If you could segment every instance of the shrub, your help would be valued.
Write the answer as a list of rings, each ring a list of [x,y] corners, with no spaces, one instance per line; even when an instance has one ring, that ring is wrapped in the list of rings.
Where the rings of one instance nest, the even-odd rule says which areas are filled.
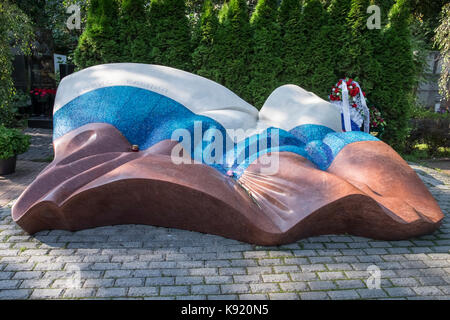
[[[283,0],[279,10],[280,23],[282,32],[282,52],[283,68],[280,77],[280,81],[285,84],[290,83],[301,85],[300,80],[300,62],[301,64],[300,57],[304,49],[305,41],[306,41],[303,33],[302,24],[302,7],[300,1],[294,0]]]
[[[248,93],[249,77],[249,63],[251,39],[251,33],[248,15],[248,8],[245,0],[230,0],[227,6],[223,6],[219,14],[221,18],[218,30],[217,40],[215,44],[215,51],[220,62],[220,66],[218,72],[220,83],[236,93],[244,99],[249,100],[250,94]]]
[[[151,63],[163,65],[185,70],[191,71],[191,34],[189,22],[186,13],[185,0],[151,0],[150,13],[149,12],[151,31],[151,36],[149,40],[151,47]]]
[[[216,11],[215,11],[211,0],[205,0],[199,23],[196,30],[195,38],[196,48],[193,53],[192,58],[193,69],[197,74],[215,81],[219,81],[219,77],[217,73],[220,63],[214,46],[216,41],[218,25],[219,23]]]
[[[349,14],[347,19],[347,23],[349,27],[350,38],[348,42],[348,54],[351,60],[351,64],[346,73],[356,79],[365,90],[372,91],[378,83],[381,75],[381,66],[378,60],[378,53],[376,51],[381,41],[381,34],[379,30],[375,29],[371,30],[367,28],[367,21],[369,17],[366,9],[373,3],[369,0],[352,0]]]
[[[301,60],[300,67],[301,72],[298,84],[306,89],[315,93],[325,99],[327,99],[329,89],[336,81],[336,77],[333,64],[335,47],[330,36],[331,27],[327,25],[328,21],[327,13],[319,0],[307,0],[303,8],[302,25],[302,32],[304,36],[305,43],[303,45],[303,49],[298,58]]]
[[[419,143],[425,143],[428,147],[428,155],[431,156],[437,155],[440,147],[450,148],[450,133],[449,129],[450,125],[450,117],[444,117],[440,118],[411,119],[411,130],[407,140],[406,151],[411,153],[416,145]]]
[[[123,0],[121,6],[121,11],[119,21],[120,42],[121,48],[121,54],[120,61],[125,62],[147,63],[151,60],[149,54],[151,50],[148,43],[151,35],[151,32],[147,17],[145,5],[148,2],[145,0]]]
[[[77,48],[74,53],[74,62],[80,69],[99,64],[116,62],[120,62],[122,50],[120,44],[118,33],[119,28],[118,23],[118,7],[117,0],[91,0],[88,13],[86,29],[80,37]]]
[[[249,63],[250,82],[249,87],[250,102],[259,109],[272,91],[278,87],[280,83],[278,79],[280,73],[282,69],[280,27],[276,20],[277,12],[277,0],[259,0],[255,10],[250,21],[252,29],[253,39],[252,47],[253,51]]]
[[[3,126],[0,126],[0,159],[8,159],[14,156],[25,152],[28,150],[30,143],[30,136],[23,134],[20,130],[7,128]]]
[[[402,151],[405,139],[408,134],[408,126],[411,113],[413,98],[413,88],[415,84],[415,76],[414,63],[411,42],[411,36],[409,28],[410,16],[410,9],[408,5],[408,0],[398,0],[396,4],[391,9],[389,17],[389,23],[384,31],[380,49],[377,56],[382,66],[380,78],[372,92],[373,101],[383,114],[387,122],[383,139],[388,143],[399,151]]]
[[[347,18],[350,12],[351,0],[333,0],[328,8],[330,31],[329,35],[334,47],[333,52],[333,60],[334,70],[337,79],[345,78],[349,72],[352,64],[352,60],[349,54],[349,48],[351,36],[350,29],[347,23]]]
[[[14,127],[19,125],[15,116],[15,112],[12,99],[16,93],[11,75],[13,70],[12,63],[12,58],[11,43],[24,54],[30,54],[30,49],[29,44],[33,37],[33,31],[30,19],[15,5],[3,0],[0,4],[0,126]]]

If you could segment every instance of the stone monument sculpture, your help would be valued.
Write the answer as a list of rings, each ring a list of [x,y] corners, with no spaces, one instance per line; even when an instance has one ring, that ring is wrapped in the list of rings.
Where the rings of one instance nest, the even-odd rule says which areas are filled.
[[[54,160],[23,193],[11,210],[13,219],[30,234],[47,229],[77,230],[114,224],[143,224],[184,229],[219,235],[251,243],[271,245],[293,242],[301,238],[324,234],[349,234],[387,240],[404,239],[430,233],[438,228],[443,218],[443,214],[436,201],[416,174],[392,148],[368,133],[356,131],[343,132],[340,111],[331,104],[295,85],[285,85],[275,90],[259,111],[226,88],[210,80],[184,71],[162,66],[124,63],[94,66],[65,77],[59,86],[54,107]]]

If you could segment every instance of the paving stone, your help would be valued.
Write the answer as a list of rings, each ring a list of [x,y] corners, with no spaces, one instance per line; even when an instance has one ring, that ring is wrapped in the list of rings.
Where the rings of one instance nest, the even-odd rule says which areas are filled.
[[[82,289],[66,289],[64,292],[63,297],[66,298],[89,298],[95,296],[95,290],[91,288],[84,288]]]
[[[0,211],[0,299],[162,299],[167,300],[180,299],[293,299],[450,299],[450,217],[446,216],[439,231],[431,235],[404,241],[377,241],[361,237],[328,235],[308,238],[282,246],[258,246],[216,236],[176,229],[139,225],[110,226],[72,232],[60,230],[42,231],[33,236],[27,234],[11,220],[11,209],[2,207]],[[432,169],[413,165],[422,171],[445,183],[443,188],[429,187],[446,215],[450,210],[450,178]],[[381,289],[368,289],[365,284],[369,276],[366,268],[376,264],[381,270]],[[29,165],[33,176],[21,183],[22,190],[46,164],[35,166],[33,161],[21,160],[20,167]],[[80,270],[80,287],[73,287],[73,270]],[[48,131],[48,150],[52,151],[51,140],[51,131]],[[34,148],[34,155],[40,151]]]
[[[360,297],[358,293],[354,290],[340,290],[338,291],[327,291],[327,294],[332,298],[330,299],[343,300],[349,300],[360,299]]]
[[[233,267],[235,268],[219,268],[219,274],[222,275],[232,275],[241,274],[245,274],[247,273],[245,268],[241,267],[243,268]]]
[[[117,278],[114,284],[115,287],[138,287],[144,285],[144,278]]]
[[[237,300],[238,298],[238,296],[237,295],[229,294],[224,294],[222,295],[208,295],[207,298],[209,300]]]
[[[193,269],[189,269],[189,271],[190,275],[197,276],[205,276],[218,275],[218,271],[217,268],[191,268]]]
[[[126,288],[98,288],[96,295],[98,297],[125,297],[126,295]]]
[[[192,285],[191,288],[191,293],[194,294],[218,294],[220,293],[220,289],[219,285]]]
[[[160,289],[160,295],[182,295],[189,294],[189,287],[187,286],[162,286]]]
[[[266,294],[240,294],[239,296],[239,300],[267,300],[268,298]]]
[[[317,272],[318,275],[321,280],[331,280],[340,279],[344,279],[347,277],[342,273],[344,272]]]
[[[62,289],[34,289],[32,293],[30,298],[33,299],[44,299],[55,298],[59,298],[62,292]]]
[[[354,279],[356,280],[338,280],[335,282],[337,285],[339,289],[347,289],[364,288],[366,287],[365,283],[358,279]]]
[[[414,278],[410,277],[406,278],[390,278],[390,280],[393,284],[394,286],[398,286],[402,287],[407,286],[415,286],[419,285],[418,281]]]
[[[3,289],[12,289],[17,288],[20,282],[19,280],[0,280],[0,290]]]
[[[130,288],[128,292],[128,296],[133,297],[140,297],[153,296],[158,295],[158,288],[156,287],[151,287],[148,286],[144,287],[134,287]]]
[[[287,274],[263,274],[262,277],[263,281],[266,282],[286,282],[290,281],[290,280]]]
[[[411,288],[419,295],[424,296],[438,295],[442,295],[444,293],[435,286],[422,286],[420,287],[415,287]]]
[[[253,293],[268,292],[275,292],[280,291],[280,288],[278,284],[274,283],[251,283],[250,286],[251,290]]]
[[[331,281],[309,281],[308,283],[309,287],[313,290],[325,290],[336,289],[337,287],[335,283]]]
[[[175,282],[175,278],[173,277],[150,277],[145,279],[145,286],[168,285],[173,285]]]
[[[249,286],[246,284],[227,284],[225,285],[221,285],[221,292],[225,294],[234,293],[248,293],[250,290]]]
[[[4,300],[21,299],[26,299],[30,296],[31,290],[0,290],[0,300]]]
[[[206,300],[207,298],[207,296],[203,295],[185,295],[183,296],[176,296],[176,300]]]
[[[176,277],[175,282],[178,285],[187,284],[185,285],[194,284],[202,284],[203,282],[203,277],[199,276],[182,276],[180,277]]]
[[[319,291],[317,292],[307,292],[301,293],[299,294],[302,301],[303,300],[328,300],[329,298],[329,297],[326,292],[323,292]]]
[[[314,280],[318,279],[317,273],[309,272],[303,272],[301,273],[290,273],[290,276],[293,281],[303,281]]]
[[[230,276],[205,276],[204,279],[205,283],[208,284],[220,284],[231,283],[233,282],[233,278]]]
[[[356,290],[361,297],[361,298],[366,299],[384,298],[388,296],[385,291],[384,291],[381,289],[356,289]]]
[[[269,293],[269,296],[270,300],[297,300],[299,299],[299,295],[297,293],[291,292],[285,292],[283,293]]]
[[[281,283],[279,284],[282,290],[285,291],[296,291],[294,292],[301,291],[307,291],[309,290],[308,286],[306,282],[289,282],[285,283]]]
[[[393,288],[386,288],[385,290],[388,294],[389,296],[394,297],[403,297],[412,296],[416,295],[411,288],[407,287],[395,287]]]

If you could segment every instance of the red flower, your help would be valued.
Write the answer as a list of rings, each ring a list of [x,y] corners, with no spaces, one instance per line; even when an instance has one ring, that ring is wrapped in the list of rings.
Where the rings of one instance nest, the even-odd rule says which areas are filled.
[[[357,104],[354,103],[352,106],[353,108],[357,108]]]

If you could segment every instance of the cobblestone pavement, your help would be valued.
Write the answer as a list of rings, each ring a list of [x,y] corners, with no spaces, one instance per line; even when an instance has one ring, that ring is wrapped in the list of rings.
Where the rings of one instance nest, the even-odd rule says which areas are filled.
[[[30,148],[26,153],[18,156],[18,159],[15,173],[7,176],[0,176],[0,207],[4,206],[13,200],[19,197],[20,195],[30,183],[34,180],[38,173],[42,171],[46,167],[53,157],[53,148],[51,143],[52,139],[52,130],[42,129],[27,129],[25,132],[32,137]]]
[[[181,230],[138,225],[128,225],[104,227],[75,232],[59,231],[45,231],[29,237],[10,218],[10,204],[0,208],[0,299],[86,298],[93,299],[345,299],[450,299],[450,220],[448,216],[450,209],[450,176],[422,166],[412,165],[436,198],[447,216],[441,228],[435,234],[405,241],[378,241],[346,235],[313,237],[289,245],[273,247],[261,247],[215,236]],[[380,289],[370,289],[372,273],[366,270],[371,265],[377,266],[381,271]]]

